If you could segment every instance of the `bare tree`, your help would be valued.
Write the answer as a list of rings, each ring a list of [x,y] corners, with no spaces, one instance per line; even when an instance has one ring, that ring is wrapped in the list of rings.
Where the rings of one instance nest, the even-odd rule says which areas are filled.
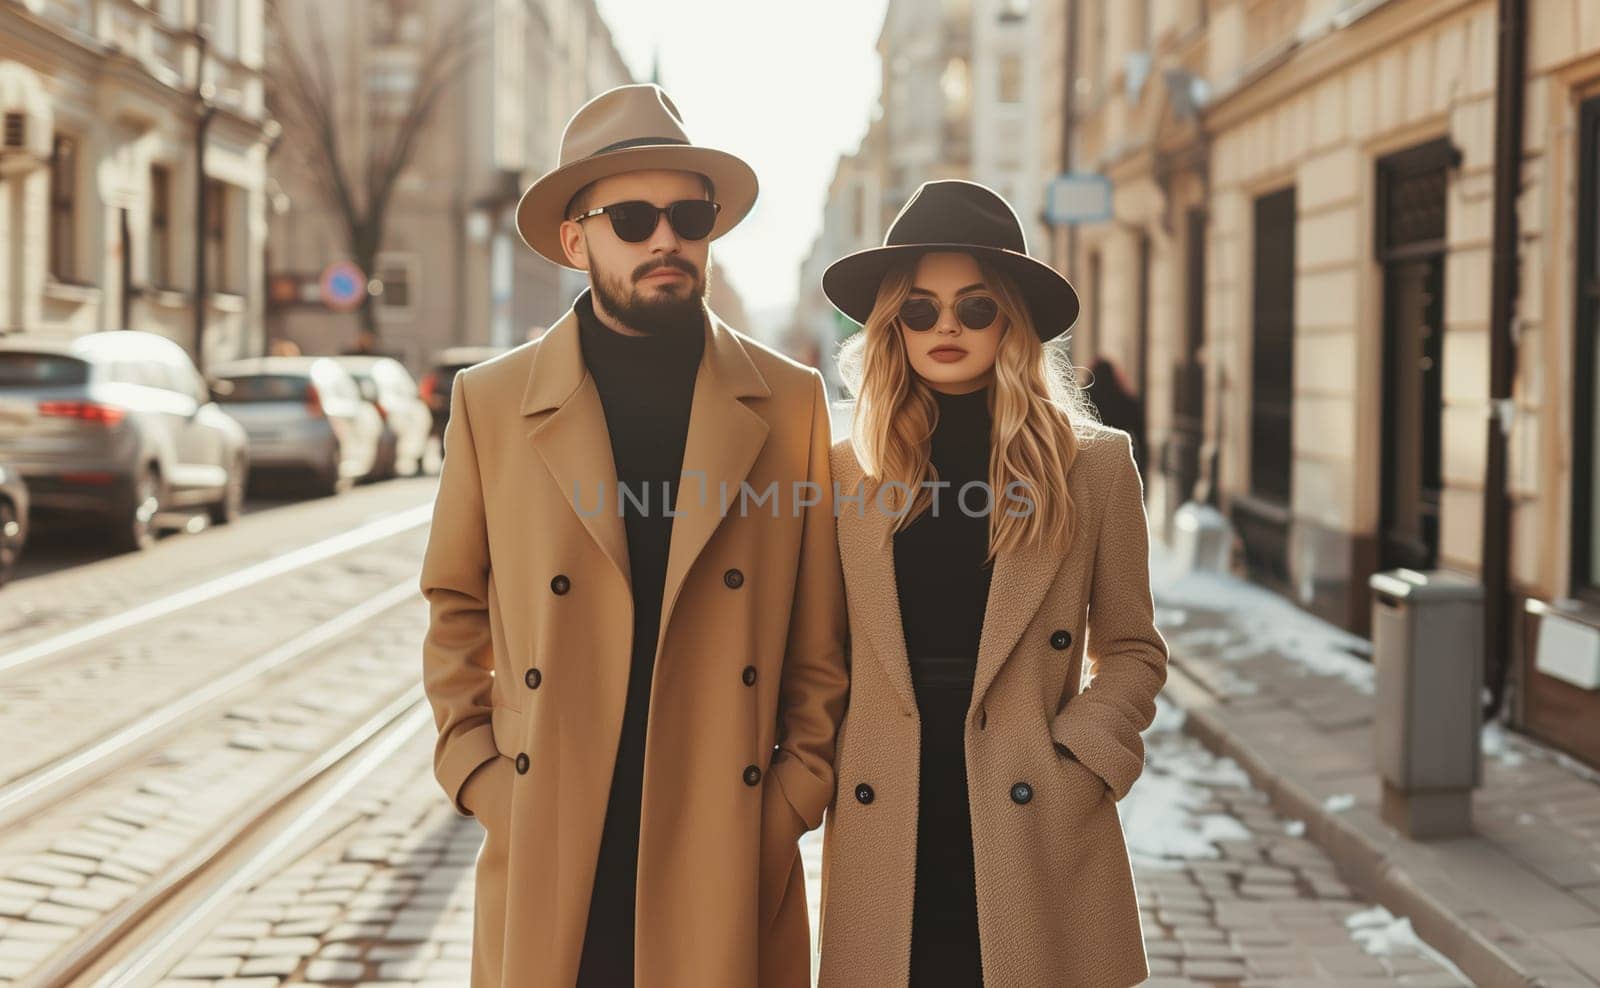
[[[296,148],[304,158],[320,196],[342,225],[350,257],[370,279],[374,276],[377,256],[383,247],[388,211],[393,202],[397,181],[411,160],[444,94],[478,50],[483,36],[476,13],[482,5],[460,0],[438,20],[419,46],[414,84],[393,114],[371,114],[364,73],[344,82],[353,92],[341,93],[333,57],[315,18],[318,3],[303,6],[297,19],[291,0],[266,0],[271,42],[266,79],[268,109],[284,126],[285,146]],[[341,95],[359,109],[367,133],[351,136],[341,126]],[[377,322],[373,297],[366,294],[359,309],[362,328],[376,336]],[[370,5],[394,0],[367,0]]]

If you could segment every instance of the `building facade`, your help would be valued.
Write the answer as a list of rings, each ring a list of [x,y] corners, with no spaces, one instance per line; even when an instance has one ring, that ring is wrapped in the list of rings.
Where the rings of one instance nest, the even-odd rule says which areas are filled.
[[[479,19],[473,36],[474,54],[452,78],[398,182],[373,276],[381,290],[375,299],[380,348],[419,370],[437,349],[460,344],[516,345],[536,334],[566,310],[585,282],[582,275],[555,267],[527,250],[516,233],[513,214],[522,189],[556,162],[561,134],[571,113],[597,92],[633,81],[591,0],[490,0],[470,8]],[[453,7],[429,0],[359,0],[334,7],[316,3],[319,39],[344,62],[335,71],[352,82],[341,89],[340,113],[348,131],[345,152],[358,162],[382,136],[383,109],[404,101],[416,85],[425,59]],[[350,257],[343,224],[314,179],[313,167],[303,154],[278,154],[272,168],[282,196],[272,220],[273,336],[291,339],[305,352],[337,352],[352,345],[362,324],[356,316],[324,305],[317,284],[326,266]]]
[[[257,352],[262,344],[267,155],[276,132],[263,107],[263,0],[151,0],[147,3],[115,3],[96,0],[0,0],[0,112],[5,120],[0,156],[0,328],[72,334],[121,328],[159,332],[183,344],[202,364]]]
[[[839,159],[824,202],[821,228],[801,266],[794,322],[783,345],[791,355],[820,369],[831,397],[842,396],[843,388],[833,356],[839,343],[857,328],[828,302],[820,290],[822,274],[833,261],[855,251],[881,244],[888,221],[892,218],[891,201],[884,191],[883,138],[885,130],[880,117],[872,122],[856,151]]]
[[[1041,157],[1033,124],[1039,117],[1038,46],[1033,41],[1036,12],[1031,0],[890,0],[877,44],[882,68],[881,88],[873,119],[857,150],[840,158],[823,207],[821,227],[800,270],[796,312],[784,345],[797,358],[819,365],[834,397],[843,393],[833,358],[837,345],[858,328],[833,309],[819,289],[821,274],[833,260],[853,251],[880,244],[891,219],[924,181],[948,178],[977,180],[997,190],[1014,205],[1032,244],[1048,236],[1040,217]]]
[[[1500,4],[1489,0],[1260,0],[1122,3],[1056,0],[1078,64],[1070,115],[1071,168],[1106,176],[1112,188],[1112,218],[1055,233],[1067,271],[1085,295],[1074,360],[1108,354],[1139,380],[1149,426],[1147,476],[1153,522],[1164,525],[1178,505],[1193,498],[1218,504],[1236,526],[1249,575],[1329,620],[1365,635],[1370,628],[1370,574],[1397,567],[1452,570],[1479,578],[1491,603],[1485,643],[1490,693],[1507,696],[1514,724],[1597,765],[1600,754],[1600,455],[1597,451],[1597,193],[1600,183],[1600,6],[1576,0]],[[1501,17],[1510,47],[1523,53],[1523,72],[1500,75]]]

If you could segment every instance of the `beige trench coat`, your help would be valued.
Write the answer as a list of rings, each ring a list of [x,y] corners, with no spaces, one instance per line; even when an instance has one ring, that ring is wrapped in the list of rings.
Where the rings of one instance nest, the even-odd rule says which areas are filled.
[[[1167,646],[1154,626],[1142,486],[1126,432],[1088,425],[1078,433],[1084,445],[1067,478],[1079,513],[1075,538],[1065,555],[1035,549],[998,555],[985,614],[965,740],[985,988],[1105,987],[1135,985],[1149,975],[1132,873],[1115,803],[1127,794],[1144,767],[1141,731],[1153,721],[1156,696],[1166,680]],[[841,500],[837,523],[846,582],[850,628],[851,691],[836,758],[837,793],[824,829],[820,983],[824,988],[905,986],[908,978],[916,853],[919,777],[919,722],[900,618],[889,533],[894,517],[874,507],[871,484],[864,510]],[[833,449],[834,475],[843,495],[855,492],[863,474],[848,441]],[[1031,798],[1019,803],[1012,794],[1018,782],[1031,786]],[[863,783],[873,791],[866,803],[855,794]],[[1085,670],[1093,684],[1078,690]]]
[[[677,514],[673,523],[647,731],[637,894],[636,968],[638,986],[809,986],[809,921],[796,840],[819,824],[834,789],[831,762],[847,691],[843,590],[832,509],[827,404],[820,374],[738,335],[713,316],[694,389]],[[472,986],[570,986],[575,981],[623,711],[633,625],[626,538],[616,507],[616,476],[598,392],[582,361],[576,315],[570,310],[545,336],[461,373],[454,384],[443,468],[420,580],[431,614],[423,649],[424,682],[437,724],[436,777],[460,813],[463,782],[482,765],[485,779],[471,786],[486,836],[477,861]],[[750,500],[740,505],[740,481],[749,482]]]

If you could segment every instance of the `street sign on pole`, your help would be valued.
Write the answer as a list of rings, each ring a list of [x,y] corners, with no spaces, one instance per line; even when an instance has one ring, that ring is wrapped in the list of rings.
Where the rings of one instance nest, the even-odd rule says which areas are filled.
[[[1069,172],[1057,176],[1047,188],[1046,219],[1052,226],[1103,222],[1112,218],[1112,187],[1106,176],[1097,173]]]
[[[331,263],[323,272],[320,279],[322,302],[331,309],[342,312],[354,310],[360,306],[368,291],[367,278],[358,266],[348,260]]]

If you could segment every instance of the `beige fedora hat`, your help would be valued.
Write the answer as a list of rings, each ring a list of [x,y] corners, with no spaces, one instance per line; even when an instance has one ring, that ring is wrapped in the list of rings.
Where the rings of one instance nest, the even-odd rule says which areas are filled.
[[[716,199],[722,205],[710,238],[718,238],[736,226],[753,207],[759,190],[754,170],[742,159],[723,151],[690,144],[676,106],[659,86],[649,83],[620,86],[595,96],[572,116],[563,133],[558,166],[535,181],[521,196],[517,210],[517,227],[527,246],[560,266],[571,267],[562,248],[559,231],[569,202],[582,188],[604,177],[632,171],[661,169],[690,171],[704,175],[713,183]]]

